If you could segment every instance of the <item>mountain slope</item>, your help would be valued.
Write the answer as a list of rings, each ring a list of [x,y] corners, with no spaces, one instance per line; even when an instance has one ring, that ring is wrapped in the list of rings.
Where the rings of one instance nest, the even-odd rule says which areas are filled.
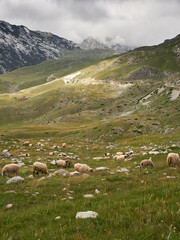
[[[67,53],[58,60],[51,60],[38,64],[38,65],[21,68],[16,70],[9,73],[4,74],[0,75],[0,93],[7,92],[14,92],[26,88],[42,84],[55,79],[79,70],[92,64],[97,61],[114,54],[111,50],[105,50],[101,49],[85,51],[86,50],[76,49],[78,50],[73,50]]]
[[[68,40],[46,32],[34,31],[29,30],[26,26],[20,26],[12,25],[4,21],[0,21],[0,73],[5,73],[24,66],[34,65],[49,59],[57,59],[62,56],[64,51],[74,50],[79,47],[73,42]]]
[[[38,124],[55,126],[54,124],[59,126],[64,125],[68,128],[72,125],[82,126],[86,126],[85,134],[82,136],[89,136],[98,138],[102,137],[111,140],[116,139],[121,136],[134,136],[153,132],[160,133],[170,133],[174,131],[179,132],[180,106],[180,84],[179,80],[180,76],[179,60],[179,56],[176,51],[180,41],[179,37],[170,42],[149,48],[145,47],[117,56],[113,56],[78,71],[66,76],[57,77],[56,79],[38,86],[21,90],[21,91],[9,94],[0,94],[0,122],[3,126],[9,124],[34,126]]]

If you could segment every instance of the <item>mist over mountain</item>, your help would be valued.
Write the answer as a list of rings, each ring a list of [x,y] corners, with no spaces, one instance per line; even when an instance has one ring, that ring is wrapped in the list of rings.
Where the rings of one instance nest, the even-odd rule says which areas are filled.
[[[94,49],[111,49],[115,51],[116,52],[121,53],[128,52],[130,50],[134,49],[135,47],[122,44],[116,41],[113,40],[115,39],[108,37],[110,38],[107,38],[103,41],[102,41],[90,36],[83,40],[81,44],[79,45],[81,49],[87,50]]]

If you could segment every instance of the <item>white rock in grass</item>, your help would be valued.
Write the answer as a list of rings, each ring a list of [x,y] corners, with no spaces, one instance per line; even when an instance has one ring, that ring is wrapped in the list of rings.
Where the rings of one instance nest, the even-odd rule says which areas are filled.
[[[173,176],[168,176],[165,178],[170,179],[175,179],[177,177]]]
[[[92,194],[86,194],[82,197],[87,198],[94,198],[94,195]]]
[[[130,171],[128,169],[124,167],[124,168],[119,169],[118,168],[117,173],[128,172]]]
[[[96,171],[106,171],[110,169],[107,167],[105,167],[101,166],[103,167],[98,167],[97,166]]]
[[[12,204],[7,204],[6,207],[8,209],[12,207]]]
[[[28,178],[30,179],[34,179],[34,176],[33,175],[29,175]]]
[[[9,184],[14,183],[20,183],[24,182],[24,178],[23,178],[19,176],[16,176],[11,178],[5,183]]]
[[[16,191],[12,190],[8,190],[10,191],[6,191],[5,193],[16,193]]]
[[[56,220],[60,220],[61,218],[62,217],[58,216],[54,219]]]
[[[52,166],[53,165],[56,165],[58,163],[56,162],[58,161],[55,160],[51,161]]]
[[[101,192],[97,189],[95,189],[95,193],[98,194]]]
[[[95,218],[99,215],[98,214],[97,212],[90,211],[86,211],[88,212],[78,212],[76,215],[76,219],[80,219],[79,218],[81,219],[94,218]]]
[[[75,172],[70,172],[70,176],[79,176],[81,174],[77,171],[73,171]]]

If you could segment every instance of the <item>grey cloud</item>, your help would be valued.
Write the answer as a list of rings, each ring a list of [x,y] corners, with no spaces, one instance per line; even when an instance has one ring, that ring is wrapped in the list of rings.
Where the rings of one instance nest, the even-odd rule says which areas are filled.
[[[121,43],[125,43],[137,46],[144,45],[150,45],[162,42],[164,39],[173,37],[180,33],[180,0],[94,0],[22,0],[0,0],[0,15],[2,19],[11,23],[24,25],[34,30],[48,31],[58,35],[72,40],[76,42],[81,42],[86,36],[93,36],[101,39],[110,38],[114,38],[114,42],[120,41]]]

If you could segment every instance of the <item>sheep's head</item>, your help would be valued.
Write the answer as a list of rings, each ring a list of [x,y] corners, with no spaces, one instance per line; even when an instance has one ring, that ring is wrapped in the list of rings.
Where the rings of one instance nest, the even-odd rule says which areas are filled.
[[[69,167],[70,166],[70,162],[68,160],[64,161],[66,162],[66,167]]]

